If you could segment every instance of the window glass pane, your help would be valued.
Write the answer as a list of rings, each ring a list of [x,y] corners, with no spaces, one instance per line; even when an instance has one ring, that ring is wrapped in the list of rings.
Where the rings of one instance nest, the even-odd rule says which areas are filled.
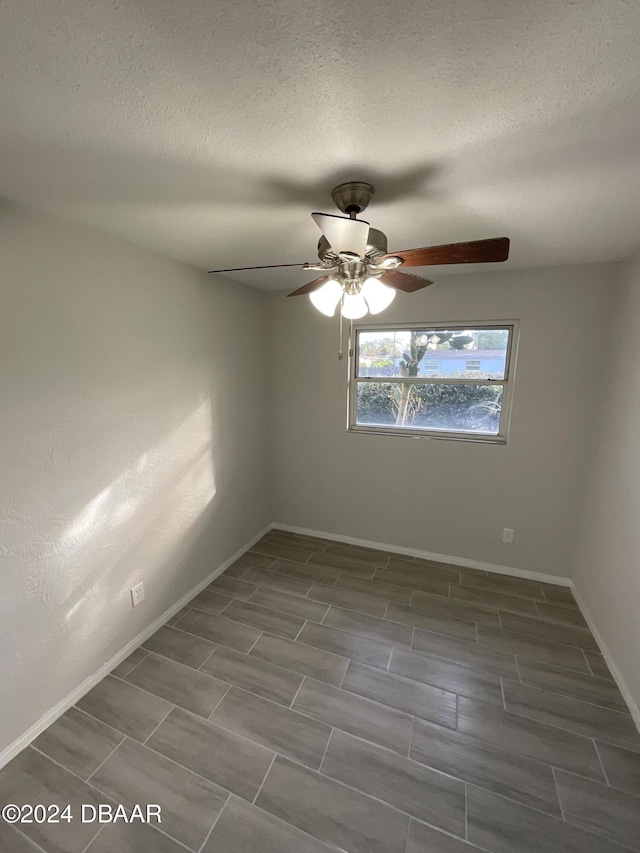
[[[357,382],[356,425],[373,425],[406,429],[469,432],[493,435],[498,435],[503,392],[503,385],[407,383],[395,382]]]
[[[360,331],[358,335],[358,377],[371,377],[432,376],[438,378],[485,378],[504,379],[509,333],[507,329],[427,330],[382,330]]]

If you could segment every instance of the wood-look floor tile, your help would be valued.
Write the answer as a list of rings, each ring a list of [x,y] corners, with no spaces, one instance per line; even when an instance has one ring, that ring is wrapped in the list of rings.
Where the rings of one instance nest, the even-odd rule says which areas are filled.
[[[142,745],[126,740],[98,770],[91,779],[91,783],[116,802],[130,808],[135,804],[158,804],[161,808],[162,829],[171,836],[189,847],[198,850],[229,796],[228,792],[217,785],[202,778]]]
[[[183,665],[151,653],[140,665],[127,676],[127,682],[135,685],[174,704],[201,716],[208,717],[229,688],[229,684],[210,677]]]
[[[306,563],[301,563],[283,560],[277,560],[271,568],[270,571],[300,579],[310,581],[313,583],[319,582],[329,585],[334,584],[340,574],[338,570],[321,565]]]
[[[36,844],[32,841],[18,829],[2,820],[0,820],[0,850],[10,853],[42,853],[43,848]]]
[[[137,648],[130,655],[111,671],[111,674],[119,678],[123,678],[141,662],[146,656],[147,652],[141,648]]]
[[[329,725],[402,754],[406,755],[409,749],[412,726],[412,717],[406,714],[344,690],[310,679],[306,679],[297,696],[292,707],[300,712]]]
[[[465,787],[463,782],[437,772],[403,756],[351,736],[338,730],[333,731],[322,765],[322,773],[376,798],[415,817],[454,834],[465,834]]]
[[[395,572],[418,578],[428,578],[445,582],[459,583],[460,579],[460,570],[456,567],[440,564],[431,563],[427,561],[411,560],[404,557],[390,557],[388,565],[388,570]]]
[[[586,673],[589,672],[582,650],[574,646],[566,645],[540,638],[516,633],[502,629],[479,625],[477,635],[479,645],[488,647],[518,656],[540,661]]]
[[[242,563],[247,563],[252,567],[264,569],[268,569],[274,563],[276,558],[253,549],[251,549],[243,554],[241,560]]]
[[[408,817],[386,805],[324,776],[278,756],[256,800],[256,805],[321,840],[349,853],[404,853],[408,829]]]
[[[495,706],[464,697],[458,697],[458,731],[499,748],[543,762],[604,782],[604,777],[593,742],[590,738],[568,732],[562,729],[516,715]]]
[[[231,620],[283,637],[294,639],[304,625],[305,620],[281,611],[278,611],[249,602],[235,601],[224,610],[224,617]]]
[[[593,675],[597,677],[613,680],[613,677],[605,660],[602,654],[597,652],[583,651],[584,656],[587,660],[590,669]]]
[[[477,604],[490,608],[507,610],[511,612],[538,615],[536,608],[536,602],[532,599],[515,596],[494,590],[480,589],[474,587],[450,584],[450,598]]]
[[[202,637],[214,643],[227,646],[246,653],[252,646],[260,635],[260,630],[245,624],[215,615],[196,610],[190,610],[176,625],[177,629]]]
[[[324,550],[326,546],[316,542],[308,541],[302,538],[276,531],[273,531],[268,538],[268,543],[274,545],[282,546],[296,550],[305,552],[310,555],[312,553]]]
[[[432,578],[427,575],[423,577],[416,573],[408,574],[401,572],[383,569],[376,569],[374,580],[391,584],[392,585],[418,590],[435,595],[446,597],[449,595],[449,582],[436,578]]]
[[[559,694],[510,681],[503,679],[503,684],[506,708],[510,712],[601,741],[640,753],[640,734],[636,728],[630,715],[607,709]]]
[[[33,741],[33,746],[40,750],[67,769],[84,779],[88,778],[108,756],[124,739],[125,735],[89,716],[73,706]]]
[[[610,785],[640,797],[640,753],[634,752],[598,742],[597,747],[608,781]]]
[[[590,631],[576,626],[563,625],[534,617],[512,613],[505,611],[500,611],[501,621],[501,627],[512,632],[531,636],[552,642],[575,646],[587,650],[599,651],[597,644]]]
[[[415,651],[443,658],[495,675],[518,679],[518,672],[514,655],[492,650],[469,641],[459,640],[429,631],[415,629],[412,646]]]
[[[411,627],[376,617],[358,613],[353,611],[331,606],[323,620],[323,624],[369,638],[396,645],[411,646],[413,631]]]
[[[189,606],[210,613],[218,614],[224,610],[227,605],[231,603],[233,599],[231,596],[219,594],[207,588],[201,592],[190,601]]]
[[[349,659],[306,645],[267,634],[263,634],[252,649],[249,657],[257,657],[298,673],[332,685],[340,685],[349,662]]]
[[[216,644],[195,635],[167,626],[163,626],[153,635],[143,642],[143,648],[150,652],[173,659],[178,662],[196,669],[200,667],[213,651],[217,648]]]
[[[82,803],[93,806],[105,800],[87,784],[31,747],[27,747],[0,771],[0,804],[32,805],[57,805],[62,812],[66,805],[71,805],[72,821],[20,823],[20,830],[48,853],[82,853],[101,826],[96,823],[83,823],[80,819]],[[1,848],[8,853],[17,853],[18,848]],[[13,835],[12,840],[19,839],[20,835]]]
[[[502,707],[503,703],[500,678],[484,671],[455,663],[451,661],[395,647],[389,665],[389,671],[410,679],[434,686],[460,695],[478,699]]]
[[[335,847],[330,848],[317,839],[261,809],[232,796],[224,809],[201,853],[335,853]]]
[[[339,573],[345,573],[368,580],[373,578],[374,572],[376,566],[370,563],[358,561],[339,554],[330,553],[326,552],[311,555],[307,564],[330,568]]]
[[[305,620],[310,620],[320,622],[326,614],[329,608],[325,605],[300,596],[260,586],[251,598],[250,603],[260,605],[270,609],[287,613]]]
[[[407,844],[406,853],[477,853],[477,848],[467,844],[464,840],[447,835],[425,824],[412,819],[410,823],[409,835]]]
[[[250,561],[245,561],[241,558],[226,569],[222,576],[234,578],[241,578],[246,572],[246,571],[251,565]]]
[[[544,583],[542,586],[545,598],[549,603],[553,603],[560,604],[578,609],[578,605],[570,588],[566,586],[555,585]]]
[[[442,772],[508,797],[526,805],[557,817],[561,816],[553,773],[550,766],[498,748],[494,745],[459,732],[416,719],[414,725],[410,754],[411,758]]]
[[[511,577],[506,575],[491,574],[486,576],[479,575],[465,574],[461,581],[461,585],[508,595],[540,600],[545,601],[542,585],[533,581]]]
[[[456,727],[456,697],[454,693],[399,676],[382,670],[351,661],[341,688],[410,714],[415,715],[451,728]]]
[[[263,660],[256,656],[249,655],[221,646],[207,661],[201,668],[201,672],[275,702],[289,706],[302,683],[303,676]]]
[[[430,614],[407,605],[402,605],[391,602],[387,610],[386,617],[392,621],[433,632],[460,639],[474,641],[476,637],[476,627],[475,623],[438,614]]]
[[[588,630],[588,626],[581,612],[577,609],[557,604],[553,604],[538,602],[536,604],[540,617],[545,620],[565,625],[582,627]]]
[[[335,584],[336,588],[346,589],[385,600],[409,605],[411,600],[412,592],[411,588],[400,587],[378,581],[367,581],[343,573],[338,579]]]
[[[284,560],[305,563],[309,556],[309,552],[302,547],[298,548],[261,542],[255,544],[249,554],[255,552],[277,560]]]
[[[499,627],[500,623],[497,611],[475,604],[447,598],[422,592],[414,592],[411,606],[416,609],[428,615],[449,617],[481,624]]]
[[[180,610],[164,624],[167,626],[172,626],[180,620],[189,610],[189,606],[185,606]]]
[[[565,820],[636,851],[640,851],[640,801],[638,797],[561,770],[556,770],[556,777],[559,795]]]
[[[106,724],[137,740],[143,741],[168,714],[172,707],[171,703],[112,676],[107,676],[77,703],[77,707]]]
[[[257,589],[257,585],[245,581],[234,577],[229,576],[225,573],[214,580],[206,589],[226,595],[242,600],[247,600]]]
[[[386,566],[390,556],[389,552],[334,542],[328,544],[325,549],[325,553],[332,554],[341,555],[351,559],[358,560],[382,567]]]
[[[298,643],[316,647],[340,656],[363,662],[369,665],[386,669],[393,646],[389,643],[383,643],[379,641],[323,625],[307,622],[297,638]]]
[[[270,571],[254,568],[250,568],[242,580],[250,581],[252,584],[305,596],[310,590],[314,584],[312,580],[285,575]]]
[[[213,722],[238,734],[303,764],[317,769],[320,765],[331,729],[327,725],[233,687],[210,718]]]
[[[277,532],[281,534],[285,534],[293,538],[294,542],[303,541],[309,544],[314,544],[317,546],[316,550],[324,549],[327,545],[332,544],[333,540],[302,533],[279,530]]]
[[[85,853],[128,853],[184,853],[185,848],[168,836],[163,834],[154,828],[154,824],[143,824],[135,823],[125,824],[120,822],[104,825]]]
[[[627,713],[628,709],[616,683],[610,680],[597,678],[593,676],[550,665],[542,662],[519,659],[519,666],[521,681],[532,686],[573,697],[580,700]]]
[[[341,607],[374,616],[384,617],[388,601],[380,598],[363,593],[337,587],[333,587],[315,584],[312,588],[307,597],[313,600],[322,602],[326,604]]]
[[[273,752],[212,723],[176,708],[152,735],[145,745],[201,776],[244,798],[252,800],[259,789],[273,758]]]
[[[557,819],[494,794],[481,788],[469,786],[467,790],[467,811],[468,841],[492,853],[624,853],[619,845]]]

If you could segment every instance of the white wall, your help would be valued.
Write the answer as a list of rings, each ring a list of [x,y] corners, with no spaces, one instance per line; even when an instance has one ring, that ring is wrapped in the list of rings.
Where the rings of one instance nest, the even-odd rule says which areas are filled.
[[[639,724],[640,692],[640,253],[622,266],[622,283],[615,306],[615,313],[608,328],[607,339],[611,348],[601,386],[602,402],[598,428],[589,458],[589,479],[577,555],[574,581],[579,594],[627,687],[636,706],[636,717]]]
[[[0,215],[0,752],[269,522],[265,435],[265,387],[266,297],[259,291],[163,258],[72,224],[3,202]],[[128,589],[141,580],[145,583],[146,601],[133,611]]]
[[[305,297],[284,300],[281,293],[270,296],[273,517],[278,522],[527,570],[569,577],[587,439],[598,398],[591,379],[600,362],[611,292],[618,272],[613,264],[441,276],[434,286],[412,295],[400,295],[380,319],[390,323],[520,319],[521,327],[511,431],[507,446],[357,434],[346,432],[346,367],[337,361],[338,323],[319,314]],[[502,528],[515,528],[515,544],[501,543]]]

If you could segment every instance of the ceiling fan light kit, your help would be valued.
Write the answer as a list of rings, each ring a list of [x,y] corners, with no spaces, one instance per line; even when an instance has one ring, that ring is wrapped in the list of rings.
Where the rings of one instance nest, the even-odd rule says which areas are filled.
[[[359,319],[369,313],[378,314],[390,305],[398,290],[410,293],[434,283],[422,277],[402,272],[399,267],[421,267],[433,265],[499,262],[508,260],[510,239],[504,237],[388,253],[386,235],[356,217],[367,208],[374,194],[374,187],[364,182],[348,182],[335,187],[331,197],[344,216],[313,212],[312,217],[322,233],[318,246],[319,263],[283,264],[283,267],[298,266],[306,270],[324,272],[323,276],[293,291],[288,296],[309,295],[311,303],[323,314],[332,318],[339,304],[341,315],[350,320]],[[262,269],[267,267],[254,267],[210,271],[214,272],[230,272],[249,269]]]

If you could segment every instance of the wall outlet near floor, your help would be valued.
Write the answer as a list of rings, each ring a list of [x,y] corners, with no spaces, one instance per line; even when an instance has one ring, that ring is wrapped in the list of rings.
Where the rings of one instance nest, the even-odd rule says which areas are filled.
[[[145,597],[143,583],[141,582],[130,590],[132,602],[132,607],[135,607],[143,601]]]
[[[504,528],[502,538],[503,543],[513,544],[514,540],[514,529]]]

